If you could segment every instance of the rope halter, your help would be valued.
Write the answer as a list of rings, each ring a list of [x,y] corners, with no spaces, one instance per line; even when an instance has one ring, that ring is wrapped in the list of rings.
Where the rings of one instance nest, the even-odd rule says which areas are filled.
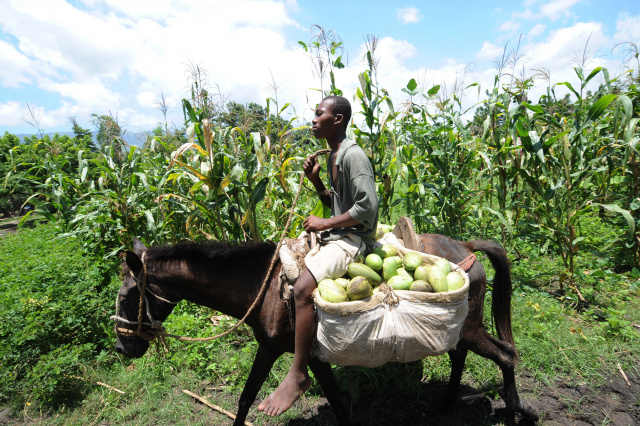
[[[115,331],[117,335],[127,337],[139,337],[150,342],[166,333],[161,320],[154,320],[150,310],[150,303],[147,294],[149,294],[161,301],[175,306],[177,303],[162,297],[147,288],[147,267],[146,250],[141,257],[143,267],[140,271],[137,278],[130,269],[129,273],[134,280],[140,293],[138,315],[137,321],[132,321],[125,318],[120,314],[119,298],[119,293],[116,298],[116,315],[110,317],[111,320],[116,320]],[[129,325],[138,326],[135,331],[129,328],[119,327],[117,323],[123,323]],[[143,317],[145,311],[150,322],[143,321]],[[142,327],[143,325],[151,328],[143,332]]]

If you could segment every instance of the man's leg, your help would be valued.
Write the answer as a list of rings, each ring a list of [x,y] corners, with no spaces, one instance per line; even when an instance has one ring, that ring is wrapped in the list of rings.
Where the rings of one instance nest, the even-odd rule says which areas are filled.
[[[286,377],[274,392],[258,405],[258,409],[271,416],[277,416],[288,410],[293,403],[309,388],[311,381],[307,369],[312,344],[317,324],[314,312],[312,294],[317,285],[315,277],[306,269],[299,277],[294,286],[295,314],[295,351],[292,365]]]

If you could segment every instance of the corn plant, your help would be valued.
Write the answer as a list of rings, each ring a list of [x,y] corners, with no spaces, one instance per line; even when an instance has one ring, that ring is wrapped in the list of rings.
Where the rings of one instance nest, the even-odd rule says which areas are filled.
[[[302,41],[297,41],[309,55],[313,66],[313,72],[320,81],[320,89],[315,89],[322,93],[323,97],[334,95],[342,96],[343,92],[336,86],[335,70],[346,67],[342,61],[343,43],[339,36],[332,30],[328,30],[318,25],[311,26],[312,38],[309,44]],[[329,90],[324,90],[324,83],[328,73],[329,80]]]
[[[442,102],[438,102],[435,112],[430,112],[426,105],[415,105],[411,99],[410,114],[406,114],[401,121],[403,138],[410,137],[415,145],[415,154],[412,146],[403,147],[400,151],[408,173],[407,189],[404,195],[407,205],[407,210],[415,219],[419,229],[430,229],[448,236],[457,237],[464,235],[476,207],[477,192],[474,187],[475,182],[470,172],[479,165],[473,141],[470,136],[469,126],[461,121],[461,113],[455,107],[461,105],[458,96],[452,96]],[[440,85],[433,87],[423,96],[427,99],[434,99],[440,90]],[[407,87],[407,92],[412,96],[416,94],[415,85],[410,83]]]
[[[526,166],[517,171],[536,195],[540,196],[540,202],[531,208],[535,220],[532,226],[538,227],[548,236],[547,244],[552,243],[559,251],[566,269],[560,281],[567,281],[581,302],[586,302],[573,278],[574,270],[574,256],[577,251],[577,244],[586,237],[576,235],[576,229],[582,216],[591,208],[590,206],[599,196],[593,192],[595,187],[593,183],[594,177],[606,170],[602,165],[603,139],[599,137],[594,124],[618,96],[607,92],[607,87],[603,86],[594,96],[584,97],[585,85],[601,71],[607,77],[606,69],[596,68],[585,78],[581,68],[576,67],[575,71],[581,83],[579,90],[575,90],[568,82],[558,83],[568,87],[578,99],[576,111],[571,123],[566,119],[559,121],[549,114],[540,106],[526,106],[534,115],[518,114],[515,129],[522,143]],[[546,128],[540,137],[536,129],[536,123],[543,123]]]
[[[381,218],[390,220],[395,184],[399,170],[395,155],[396,143],[396,136],[392,128],[392,123],[398,114],[394,110],[394,106],[387,90],[380,87],[377,70],[379,59],[376,55],[376,50],[378,39],[374,36],[368,36],[367,41],[368,50],[365,55],[365,59],[368,69],[358,75],[360,85],[357,89],[355,99],[360,105],[365,127],[361,128],[353,127],[353,131],[357,142],[365,151],[368,155],[373,169],[374,175],[378,181],[378,191],[381,204]],[[414,91],[417,85],[413,78],[407,85]]]

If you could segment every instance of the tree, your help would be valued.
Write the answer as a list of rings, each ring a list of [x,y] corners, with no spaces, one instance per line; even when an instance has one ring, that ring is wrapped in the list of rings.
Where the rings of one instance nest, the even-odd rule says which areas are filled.
[[[96,138],[101,147],[112,144],[115,137],[120,137],[124,134],[117,120],[117,114],[114,119],[113,115],[102,115],[92,114],[93,119],[92,123],[96,129],[97,133]]]
[[[276,116],[272,114],[268,117],[267,109],[256,103],[250,103],[245,105],[232,101],[227,103],[225,111],[219,115],[219,121],[223,127],[238,127],[246,134],[254,132],[258,132],[262,135],[266,135],[267,129],[267,122],[270,120],[272,124],[269,138],[273,141],[277,141],[278,137],[278,130],[282,130],[289,125],[281,116]]]
[[[246,106],[236,102],[232,101],[226,104],[226,111],[221,114],[220,121],[223,126],[236,127],[242,129],[245,134],[253,132],[264,132],[266,125],[266,109],[256,103],[249,103]]]
[[[177,149],[183,144],[188,142],[186,135],[186,130],[183,128],[180,129],[176,128],[171,129],[163,127],[160,123],[155,128],[148,132],[146,132],[146,138],[143,144],[143,149],[150,149],[151,143],[154,139],[159,140],[163,143],[164,147],[173,150]]]
[[[73,116],[69,116],[68,120],[72,125],[72,130],[75,135],[76,140],[78,145],[88,148],[93,152],[97,151],[97,148],[93,142],[92,132],[88,129],[83,128],[78,124],[76,118]]]

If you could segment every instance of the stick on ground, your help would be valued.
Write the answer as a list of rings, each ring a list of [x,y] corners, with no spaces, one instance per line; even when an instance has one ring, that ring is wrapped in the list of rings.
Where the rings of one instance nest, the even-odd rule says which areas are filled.
[[[629,387],[631,385],[627,377],[627,376],[623,370],[620,364],[621,363],[617,363],[617,365],[618,369],[622,376],[625,380]]]
[[[125,394],[126,393],[116,388],[106,384],[102,382],[96,382],[96,384],[100,385],[112,390],[121,394]]]
[[[234,420],[235,420],[236,416],[232,413],[210,402],[204,398],[199,396],[198,395],[187,390],[183,390],[183,394],[184,393],[196,399],[202,403],[215,410],[225,415]],[[253,424],[247,421],[243,422],[247,426],[253,426]]]

